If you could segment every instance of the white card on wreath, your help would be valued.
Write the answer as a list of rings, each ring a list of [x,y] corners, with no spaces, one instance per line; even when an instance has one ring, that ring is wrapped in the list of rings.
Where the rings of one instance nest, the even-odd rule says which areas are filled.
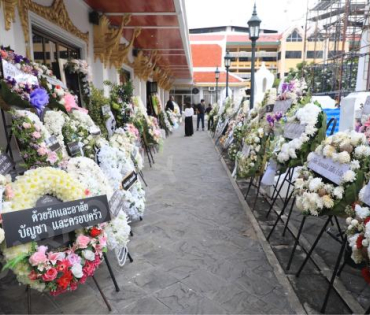
[[[248,157],[250,153],[251,148],[250,145],[243,144],[245,145],[243,145],[242,154],[246,157]]]
[[[350,164],[343,164],[334,161],[330,158],[326,158],[315,153],[313,153],[313,158],[309,161],[308,166],[310,169],[331,181],[332,182],[338,185],[340,184],[343,176],[346,171],[350,170]]]
[[[275,113],[281,112],[283,114],[287,112],[291,106],[293,102],[293,100],[292,99],[288,99],[286,100],[280,100],[276,101],[274,106],[273,111]]]
[[[288,139],[295,139],[300,137],[305,130],[305,125],[299,124],[300,123],[295,123],[291,122],[293,123],[286,123],[284,127],[284,137]]]
[[[363,195],[362,201],[369,206],[370,206],[370,182],[369,182],[366,187],[365,190],[364,197]]]
[[[24,72],[20,70],[14,65],[6,60],[2,59],[2,66],[4,79],[9,77],[16,80],[17,83],[29,84],[38,85],[39,83],[37,77],[33,75]]]

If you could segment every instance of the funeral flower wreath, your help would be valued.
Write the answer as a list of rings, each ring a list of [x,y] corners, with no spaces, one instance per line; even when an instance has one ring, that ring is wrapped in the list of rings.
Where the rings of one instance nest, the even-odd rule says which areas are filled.
[[[68,161],[67,170],[71,176],[83,184],[83,186],[87,188],[92,196],[107,195],[109,201],[113,194],[113,190],[107,178],[97,164],[91,159],[84,157],[78,157],[76,158],[72,158]],[[107,242],[108,248],[112,250],[117,247],[126,247],[129,239],[131,229],[128,223],[127,217],[121,210],[117,217],[112,216],[112,220],[106,225],[105,230],[107,237]]]
[[[306,160],[309,153],[315,150],[318,145],[325,139],[326,133],[326,117],[320,106],[315,103],[308,103],[302,107],[297,105],[290,109],[286,116],[282,120],[286,123],[282,123],[283,128],[287,124],[292,123],[303,126],[304,130],[299,137],[293,139],[289,139],[282,137],[276,142],[277,146],[274,150],[273,157],[281,167],[285,168],[290,167],[301,166]]]
[[[296,202],[297,208],[303,212],[303,214],[316,216],[328,214],[339,215],[344,215],[346,206],[351,204],[357,200],[357,197],[364,183],[365,175],[369,170],[369,164],[370,148],[367,144],[366,136],[351,130],[351,132],[340,132],[326,139],[316,148],[315,152],[308,155],[307,161],[299,172],[298,176],[295,182],[294,193],[296,197]],[[342,174],[340,184],[336,185],[308,168],[308,164],[314,156],[315,153],[318,157],[329,158],[340,164],[345,164],[349,165],[349,169]]]
[[[3,268],[11,268],[16,275],[19,282],[39,291],[48,292],[53,295],[76,290],[79,285],[85,283],[87,278],[94,275],[95,271],[101,263],[103,253],[106,249],[107,238],[102,225],[77,230],[73,244],[53,251],[46,246],[33,242],[9,248],[3,250],[6,264]],[[19,177],[10,185],[13,192],[10,211],[17,211],[34,207],[39,198],[48,194],[53,195],[64,202],[88,197],[89,193],[82,184],[64,171],[48,167],[27,171],[24,175]],[[27,234],[35,233],[38,229],[25,228]],[[43,228],[41,223],[38,227]]]

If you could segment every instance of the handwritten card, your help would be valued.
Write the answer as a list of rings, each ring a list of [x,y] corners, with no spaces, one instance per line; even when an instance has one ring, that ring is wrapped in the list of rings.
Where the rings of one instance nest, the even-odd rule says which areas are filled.
[[[332,159],[321,156],[314,153],[314,157],[312,158],[308,164],[308,167],[315,172],[326,178],[335,184],[339,185],[344,174],[344,173],[350,169],[350,164],[343,164],[333,161]]]

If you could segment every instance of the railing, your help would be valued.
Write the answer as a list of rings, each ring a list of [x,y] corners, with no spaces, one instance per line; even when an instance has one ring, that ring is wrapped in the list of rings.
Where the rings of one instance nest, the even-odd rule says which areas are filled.
[[[256,54],[256,58],[267,57],[273,57],[277,58],[279,53],[275,52],[257,51]],[[231,57],[247,57],[251,58],[251,52],[239,51],[241,52],[230,52]]]

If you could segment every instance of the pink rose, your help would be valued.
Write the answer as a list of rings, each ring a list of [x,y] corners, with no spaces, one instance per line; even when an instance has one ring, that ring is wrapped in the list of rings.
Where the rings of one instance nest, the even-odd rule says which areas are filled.
[[[32,124],[24,122],[23,125],[22,123],[23,128],[28,129],[32,126],[30,125]]]
[[[69,112],[73,109],[71,108],[76,108],[78,107],[75,100],[74,96],[70,94],[66,94],[64,97],[65,105],[65,107],[68,113]]]
[[[32,137],[36,139],[38,139],[42,136],[41,135],[38,131],[36,131],[32,133]]]
[[[43,156],[47,154],[48,150],[45,144],[43,144],[45,143],[41,144],[39,148],[38,147],[37,151],[40,156]]]
[[[89,244],[91,239],[89,239],[91,238],[86,236],[81,234],[81,235],[78,236],[76,240],[76,245],[77,243],[78,248],[87,248],[88,244]]]
[[[58,156],[57,156],[56,152],[50,151],[46,154],[48,155],[47,160],[48,161],[53,165],[58,160]]]
[[[46,255],[45,252],[40,252],[38,251],[31,255],[31,257],[29,259],[30,264],[33,266],[37,266],[41,264],[45,264],[47,261],[48,260]]]
[[[46,273],[42,275],[42,279],[47,282],[53,281],[57,276],[58,273],[56,269],[54,268],[50,268]]]

